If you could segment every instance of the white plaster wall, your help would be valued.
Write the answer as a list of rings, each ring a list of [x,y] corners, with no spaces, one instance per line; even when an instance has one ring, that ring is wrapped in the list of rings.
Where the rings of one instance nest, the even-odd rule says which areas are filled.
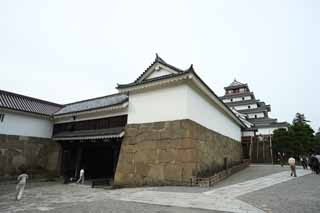
[[[188,118],[202,125],[223,135],[234,139],[241,142],[241,130],[240,126],[228,116],[214,103],[208,98],[201,93],[195,88],[191,86],[187,86],[188,98],[187,102],[188,110],[187,108]]]
[[[268,135],[273,134],[273,131],[279,128],[259,128],[256,134],[259,135],[260,134],[264,135]]]
[[[251,96],[245,96],[244,99],[241,97],[232,98],[232,102],[236,102],[246,100],[251,100]],[[231,102],[231,98],[229,99],[224,99],[223,102],[226,103]]]
[[[28,115],[20,113],[10,112],[0,112],[5,114],[5,116],[2,123],[1,121],[0,124],[0,134],[17,135],[35,137],[51,138],[52,134],[53,126],[53,122],[48,119],[34,116],[35,115]]]
[[[178,86],[163,88],[147,91],[135,93],[130,92],[129,97],[128,122],[128,124],[143,123],[155,122],[160,121],[169,121],[183,119],[187,119],[187,85],[178,85]]]
[[[184,119],[189,119],[194,121],[207,128],[239,141],[241,140],[241,130],[239,125],[225,114],[217,105],[213,104],[211,100],[194,89],[191,86],[184,84],[176,86],[135,93],[130,92],[129,97],[128,124],[157,122],[160,121],[168,121]]]
[[[255,115],[257,115],[257,118],[263,118],[264,116],[264,114],[262,113],[254,113],[252,114],[248,114],[248,118],[255,118]]]
[[[172,73],[164,69],[160,68],[160,70],[156,71],[155,71],[148,76],[147,79],[149,79],[162,76],[172,74]]]
[[[243,131],[242,134],[242,136],[254,136],[254,132],[252,131]]]
[[[257,108],[257,104],[249,104],[247,105],[235,106],[236,111],[237,110],[240,110],[249,109],[248,106],[250,106],[250,109]]]

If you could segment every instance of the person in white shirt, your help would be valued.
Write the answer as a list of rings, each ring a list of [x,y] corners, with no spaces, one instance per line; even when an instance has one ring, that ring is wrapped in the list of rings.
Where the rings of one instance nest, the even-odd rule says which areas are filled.
[[[291,174],[289,175],[296,177],[297,177],[296,173],[295,160],[293,157],[290,157],[288,161],[289,166],[290,164]]]
[[[85,180],[84,175],[85,172],[83,168],[80,170],[80,176],[77,182],[78,183],[84,184],[84,178]]]
[[[18,181],[16,188],[16,200],[18,200],[19,201],[22,197],[24,190],[28,177],[28,176],[25,172],[24,170],[22,173],[22,174],[19,175],[17,179]]]

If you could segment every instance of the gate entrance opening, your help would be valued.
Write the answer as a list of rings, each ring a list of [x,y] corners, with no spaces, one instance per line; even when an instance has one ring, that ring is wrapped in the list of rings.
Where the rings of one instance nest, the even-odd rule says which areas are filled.
[[[98,140],[76,141],[72,141],[62,142],[63,152],[62,167],[63,175],[69,177],[73,177],[78,178],[80,170],[83,169],[85,170],[85,179],[97,179],[104,178],[113,179],[115,172],[121,145],[121,138],[116,139],[108,139],[108,141],[105,139]]]

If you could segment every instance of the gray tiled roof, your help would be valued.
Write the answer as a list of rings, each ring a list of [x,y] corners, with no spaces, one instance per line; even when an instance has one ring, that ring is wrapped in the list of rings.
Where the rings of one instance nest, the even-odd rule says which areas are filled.
[[[55,113],[53,114],[55,115],[59,115],[71,113],[86,111],[96,109],[108,107],[118,105],[124,103],[128,100],[128,96],[124,94],[115,94],[113,95],[105,96],[87,100],[79,101],[80,102],[71,103],[66,105],[61,109]]]
[[[248,119],[249,122],[256,124],[264,124],[273,123],[277,122],[277,119],[271,118],[255,118],[253,119]]]
[[[2,90],[0,90],[0,108],[4,108],[7,109],[20,111],[48,116],[52,115],[55,112],[59,110],[62,106],[62,105],[57,104],[34,98],[14,93]]]
[[[248,87],[248,85],[240,82],[235,79],[234,80],[229,86],[225,87],[225,89],[234,89],[244,87]]]
[[[289,126],[289,123],[285,122],[273,122],[275,123],[263,124],[260,125],[256,124],[255,127],[258,128],[269,128],[271,127],[282,128],[280,127],[284,128]]]

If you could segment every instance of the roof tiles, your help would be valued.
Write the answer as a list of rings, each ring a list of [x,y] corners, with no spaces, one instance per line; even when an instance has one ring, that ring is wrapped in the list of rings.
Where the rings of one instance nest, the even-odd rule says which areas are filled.
[[[26,96],[6,91],[2,90],[0,90],[0,108],[2,108],[32,113],[49,116],[50,115],[59,110],[62,106],[58,104]]]

